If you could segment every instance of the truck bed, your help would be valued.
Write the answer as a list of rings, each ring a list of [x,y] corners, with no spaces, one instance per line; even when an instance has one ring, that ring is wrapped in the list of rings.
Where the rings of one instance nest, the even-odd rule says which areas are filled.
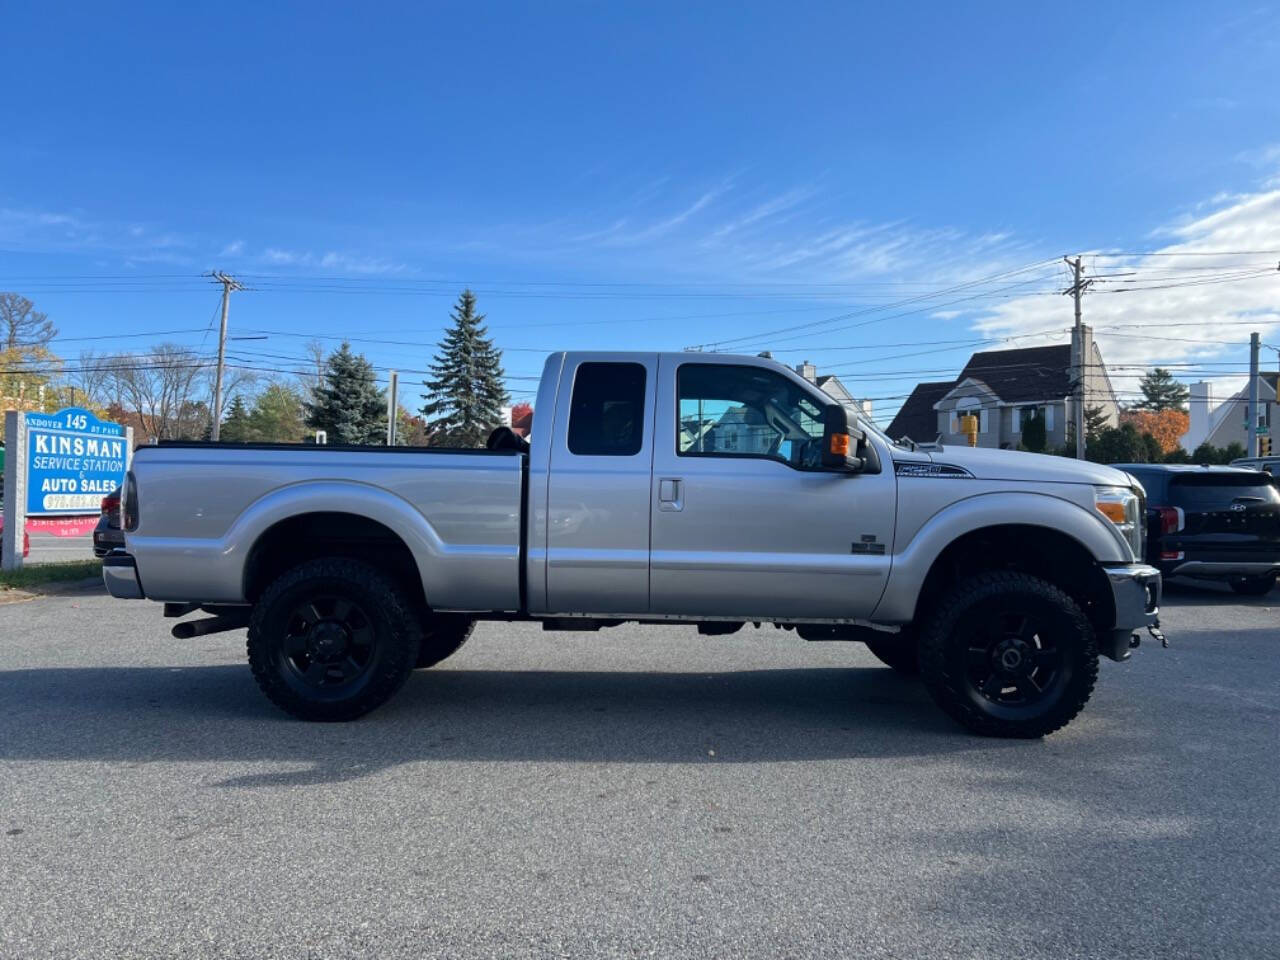
[[[305,509],[309,513],[355,513],[383,524],[407,543],[434,606],[516,611],[520,605],[521,520],[524,458],[517,452],[468,449],[247,444],[166,443],[138,448],[132,466],[140,507],[137,527],[126,534],[128,550],[137,560],[138,577],[147,596],[157,600],[233,603],[244,601],[245,566],[256,542],[275,524]],[[198,596],[192,596],[192,584],[200,584]]]

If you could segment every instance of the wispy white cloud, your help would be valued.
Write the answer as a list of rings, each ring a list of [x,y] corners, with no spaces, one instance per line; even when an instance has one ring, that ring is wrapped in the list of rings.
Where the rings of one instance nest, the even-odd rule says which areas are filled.
[[[238,256],[243,252],[245,245],[243,240],[238,239],[225,245],[220,252],[219,256],[228,257],[234,257]]]
[[[812,188],[792,188],[759,204],[745,214],[729,221],[711,232],[711,237],[717,241],[764,221],[775,222],[779,216],[795,209],[813,196],[816,191]]]
[[[1272,340],[1280,329],[1280,254],[1261,252],[1280,250],[1280,190],[1263,187],[1256,192],[1220,198],[1214,208],[1191,219],[1177,220],[1156,232],[1167,241],[1152,251],[1133,253],[1099,250],[1085,255],[1086,275],[1097,279],[1084,300],[1084,320],[1092,326],[1119,391],[1133,391],[1144,367],[1156,364],[1195,364],[1174,371],[1185,380],[1209,379],[1230,384],[1246,356],[1242,351],[1254,329]],[[1021,296],[980,313],[973,321],[974,329],[985,336],[1007,336],[1058,327],[1057,340],[1065,339],[1072,317],[1069,298],[1042,296]]]
[[[378,258],[334,251],[317,254],[311,251],[299,251],[276,247],[267,247],[258,258],[267,265],[292,267],[302,269],[319,269],[371,275],[381,275],[413,272],[406,264]]]
[[[672,215],[643,225],[629,226],[627,220],[621,220],[595,238],[597,243],[613,247],[633,247],[640,246],[665,237],[707,208],[729,189],[727,185],[706,190],[689,204]]]
[[[27,252],[113,254],[127,261],[156,261],[183,263],[190,261],[192,243],[188,236],[144,222],[119,221],[95,218],[81,211],[63,211],[8,207],[0,207],[0,245],[20,248]]]
[[[923,225],[898,219],[880,222],[834,214],[831,200],[817,183],[796,185],[764,196],[741,183],[741,176],[727,177],[689,197],[665,201],[671,190],[665,177],[644,185],[645,202],[635,203],[633,194],[624,194],[616,208],[602,210],[595,220],[554,226],[509,224],[489,229],[455,248],[530,262],[617,265],[624,256],[627,268],[726,280],[839,283],[868,279],[890,279],[927,271],[929,276],[951,278],[976,267],[1009,262],[1027,245],[1005,230],[974,234],[948,226]],[[665,206],[667,213],[653,212]]]

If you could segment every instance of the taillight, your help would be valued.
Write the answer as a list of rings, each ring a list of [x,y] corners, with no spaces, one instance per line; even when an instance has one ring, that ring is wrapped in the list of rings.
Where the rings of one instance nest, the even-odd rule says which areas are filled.
[[[115,492],[103,498],[101,502],[101,514],[109,516],[113,515],[120,509],[120,496],[119,492]]]
[[[1159,507],[1160,530],[1162,534],[1169,534],[1182,530],[1185,522],[1184,511],[1179,507]]]
[[[139,520],[139,510],[136,481],[131,470],[127,475],[122,501],[123,507],[122,525],[125,530],[131,532],[136,531]]]

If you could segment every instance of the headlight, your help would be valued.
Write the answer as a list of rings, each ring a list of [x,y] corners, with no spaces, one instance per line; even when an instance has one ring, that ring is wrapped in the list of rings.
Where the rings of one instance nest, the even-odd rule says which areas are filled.
[[[1143,513],[1142,495],[1136,490],[1126,487],[1095,487],[1095,506],[1099,513],[1116,526],[1118,531],[1130,546],[1136,560],[1144,560]]]

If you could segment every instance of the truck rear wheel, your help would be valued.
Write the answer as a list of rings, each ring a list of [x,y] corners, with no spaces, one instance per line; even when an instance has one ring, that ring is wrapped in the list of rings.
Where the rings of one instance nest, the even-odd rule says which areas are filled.
[[[272,702],[293,715],[307,720],[342,721],[354,719],[381,705],[403,685],[417,660],[420,632],[407,599],[389,578],[367,563],[345,558],[327,558],[309,561],[283,574],[264,591],[254,608],[249,625],[247,647],[249,662],[258,685]]]
[[[920,645],[920,668],[928,691],[941,708],[968,729],[982,735],[1021,738],[1040,738],[1067,725],[1087,703],[1097,677],[1098,657],[1093,627],[1077,603],[1056,586],[1026,573],[995,570],[963,580],[950,590],[923,627]]]
[[[423,624],[421,641],[415,667],[421,669],[433,666],[457,652],[468,640],[474,630],[475,620],[460,614],[431,614]]]

